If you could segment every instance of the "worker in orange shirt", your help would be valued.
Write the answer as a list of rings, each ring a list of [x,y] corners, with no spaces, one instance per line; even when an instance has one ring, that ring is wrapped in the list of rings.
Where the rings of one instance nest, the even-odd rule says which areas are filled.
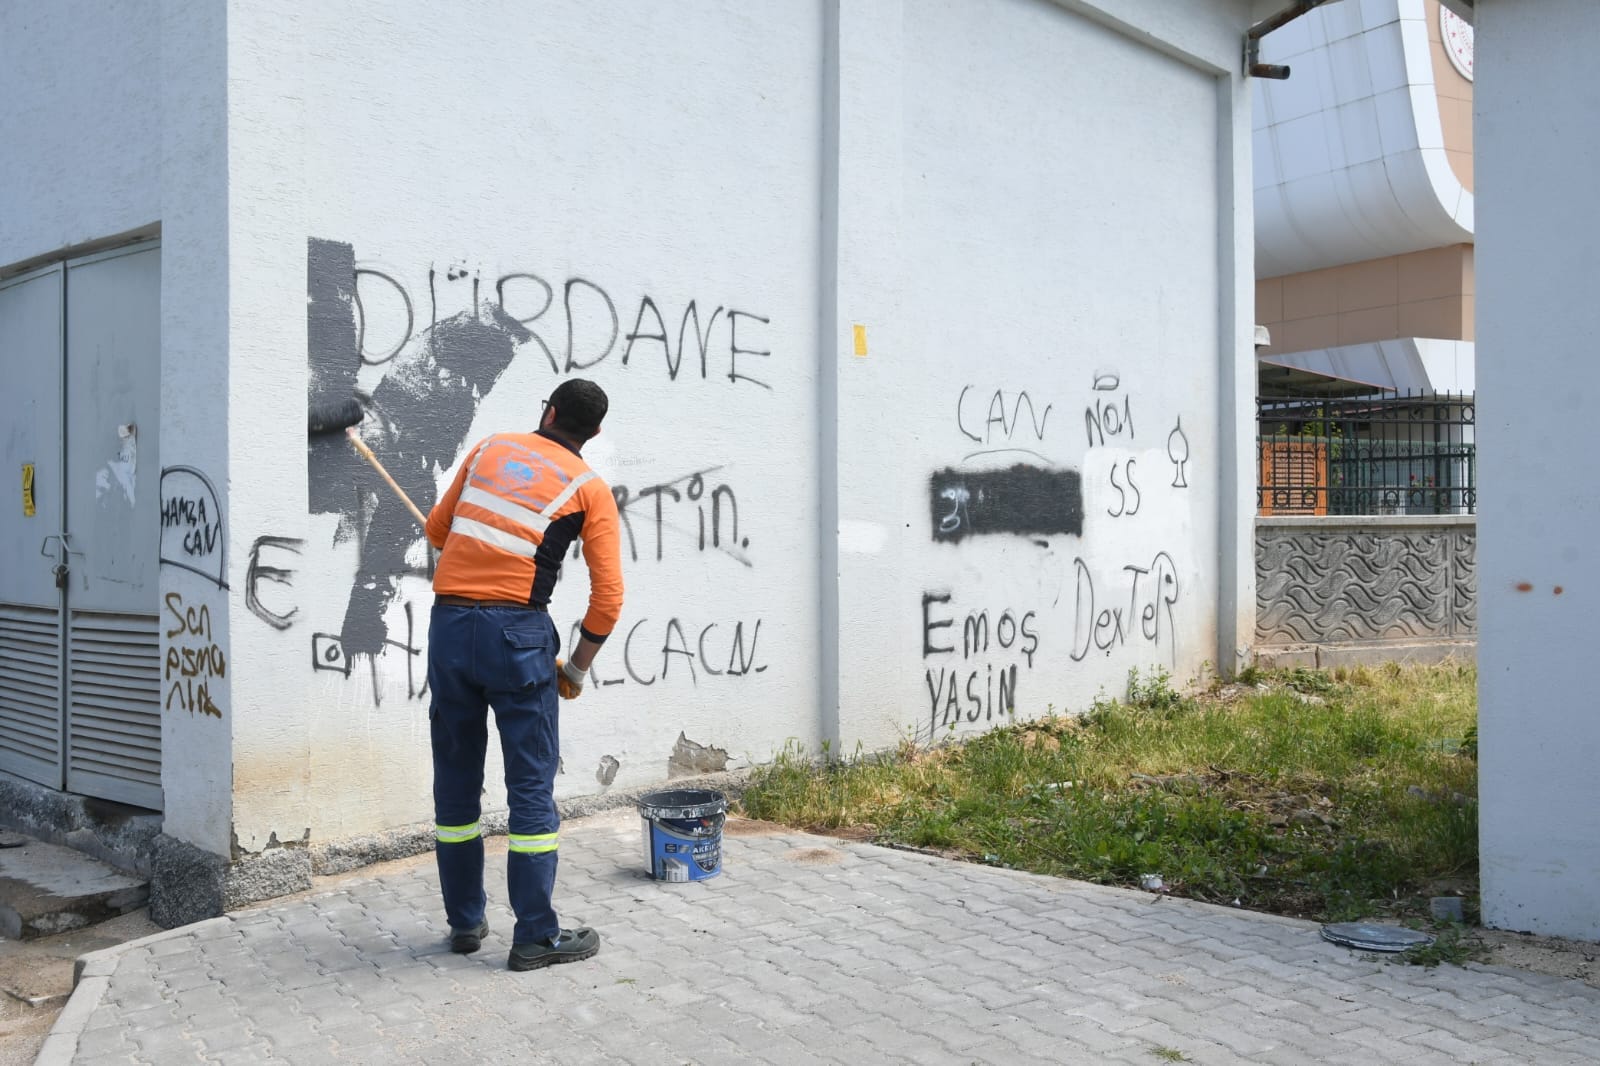
[[[453,952],[474,953],[488,932],[483,876],[484,852],[479,820],[487,736],[486,707],[493,707],[503,750],[509,811],[508,890],[516,921],[508,966],[519,971],[592,957],[599,950],[599,934],[586,927],[561,929],[551,902],[556,872],[559,816],[552,793],[559,762],[558,698],[579,697],[592,659],[617,622],[623,599],[618,511],[610,488],[583,461],[580,448],[598,432],[609,405],[605,392],[590,380],[568,379],[551,392],[536,433],[494,434],[476,445],[427,520],[426,537],[441,552],[433,582],[436,596],[429,627],[428,667],[438,869]],[[564,664],[557,656],[561,645],[547,605],[573,538],[581,536],[591,591],[577,646]]]

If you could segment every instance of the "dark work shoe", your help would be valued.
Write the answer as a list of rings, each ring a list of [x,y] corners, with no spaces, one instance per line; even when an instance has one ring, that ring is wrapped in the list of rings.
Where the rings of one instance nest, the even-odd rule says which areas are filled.
[[[482,939],[488,935],[489,928],[486,918],[475,929],[465,930],[452,929],[450,940],[450,950],[455,953],[466,954],[474,953],[480,949]]]
[[[555,964],[574,962],[593,957],[599,951],[599,937],[596,931],[586,926],[573,929],[562,929],[556,940],[513,945],[509,955],[508,968],[513,971],[527,971]]]

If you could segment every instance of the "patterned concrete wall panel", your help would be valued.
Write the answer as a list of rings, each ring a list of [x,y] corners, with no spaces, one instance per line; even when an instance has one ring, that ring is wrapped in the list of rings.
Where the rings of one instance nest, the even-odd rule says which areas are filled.
[[[1459,636],[1476,635],[1478,630],[1478,589],[1476,559],[1476,533],[1475,527],[1455,531],[1451,541],[1452,563],[1452,634]]]
[[[1259,522],[1256,534],[1258,643],[1268,645],[1425,639],[1468,636],[1476,633],[1476,590],[1472,526],[1365,521],[1332,523]]]

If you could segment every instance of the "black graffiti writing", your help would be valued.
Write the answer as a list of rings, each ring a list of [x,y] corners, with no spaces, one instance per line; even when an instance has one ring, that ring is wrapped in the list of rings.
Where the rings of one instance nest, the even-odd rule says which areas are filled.
[[[413,604],[408,601],[403,605],[406,627],[406,636],[404,641],[385,639],[385,647],[395,649],[402,653],[406,667],[407,689],[407,699],[417,699],[426,694],[427,680],[422,648],[415,644],[415,622]],[[382,706],[383,690],[382,681],[379,675],[377,657],[368,660],[372,675],[374,702],[375,706]],[[418,665],[424,666],[422,681],[419,688],[416,673]]]
[[[352,663],[346,655],[341,640],[337,634],[318,632],[312,634],[312,671],[325,671],[338,673],[348,677],[352,669]]]
[[[740,347],[737,336],[737,320],[742,317],[765,325],[770,324],[770,318],[730,309],[728,313],[730,341],[730,362],[728,376],[730,382],[746,381],[770,391],[772,385],[738,371],[738,356],[745,355],[767,358],[771,356],[771,350]]]
[[[586,279],[577,277],[566,280],[563,295],[566,324],[566,343],[565,372],[570,373],[576,370],[587,370],[604,360],[611,352],[615,346],[619,332],[619,322],[615,306],[606,290]],[[599,355],[588,361],[580,361],[577,357],[576,323],[573,308],[573,295],[575,290],[593,294],[604,304],[610,324],[610,333],[605,345]]]
[[[1131,409],[1131,397],[1123,396],[1120,405],[1114,400],[1096,398],[1085,410],[1085,424],[1089,447],[1103,446],[1108,438],[1115,439],[1125,435],[1129,440],[1135,439],[1135,431]]]
[[[1137,459],[1130,458],[1123,462],[1114,462],[1111,469],[1111,484],[1119,498],[1115,507],[1107,509],[1110,516],[1114,518],[1137,515],[1141,504],[1142,495],[1135,481],[1134,476]]]
[[[1180,415],[1168,439],[1168,454],[1175,467],[1175,472],[1172,487],[1179,488],[1188,488],[1185,466],[1190,457],[1190,448],[1187,437],[1182,428]]]
[[[216,550],[221,532],[219,521],[213,521],[208,514],[206,497],[190,498],[175,496],[162,499],[162,529],[181,528],[182,550],[188,556],[207,555]]]
[[[1104,446],[1109,438],[1114,444],[1125,437],[1130,442],[1136,437],[1131,407],[1131,397],[1125,395],[1120,398],[1096,396],[1085,410],[1085,425],[1089,448]],[[1138,515],[1143,496],[1135,480],[1136,458],[1112,460],[1109,476],[1111,487],[1118,499],[1107,509],[1107,514],[1114,519]],[[1114,392],[1120,388],[1120,378],[1113,374],[1102,374],[1095,377],[1094,390],[1099,393]]]
[[[298,606],[274,608],[267,605],[260,598],[262,583],[292,588],[293,569],[285,565],[274,565],[274,561],[281,563],[288,562],[283,556],[299,556],[304,542],[298,539],[275,536],[260,536],[252,544],[247,570],[245,588],[245,604],[250,611],[270,626],[281,631],[289,628],[298,612]]]
[[[922,601],[923,656],[927,657],[936,654],[947,654],[955,652],[954,646],[942,647],[934,644],[934,630],[948,628],[953,625],[954,618],[934,619],[931,609],[936,604],[948,604],[952,598],[951,593],[923,593]]]
[[[406,699],[419,700],[427,694],[428,684],[423,648],[416,643],[417,638],[414,605],[408,601],[403,605],[406,633],[404,640],[385,638],[384,649],[395,649],[401,653],[406,667]],[[312,633],[311,648],[311,663],[313,671],[332,672],[349,678],[355,664],[338,635],[324,632]],[[376,707],[383,706],[384,688],[377,655],[368,659],[373,688],[373,702]]]
[[[1008,608],[995,613],[987,609],[969,610],[961,620],[961,659],[968,659],[990,652],[991,643],[1006,651],[1016,647],[1031,670],[1039,643],[1036,627],[1036,611],[1021,612]],[[935,644],[935,631],[954,627],[957,616],[939,617],[938,605],[950,604],[953,594],[925,592],[922,596],[921,608],[924,657],[957,653],[953,633],[942,635],[953,642],[948,647]]]
[[[222,506],[214,487],[203,471],[187,466],[171,466],[162,469],[160,485],[161,515],[160,562],[197,574],[210,580],[220,588],[226,588],[226,541]]]
[[[697,552],[712,550],[728,555],[748,567],[754,566],[747,554],[751,539],[740,534],[738,503],[735,490],[724,482],[708,487],[707,475],[716,473],[722,467],[711,467],[635,490],[624,484],[614,485],[612,490],[628,545],[631,561],[639,561],[639,546],[635,526],[635,517],[647,531],[653,528],[655,559],[662,562],[665,557],[666,532],[672,532],[695,543]],[[691,505],[694,510],[695,529],[691,529],[680,523]],[[638,514],[641,508],[647,509],[642,517]]]
[[[685,350],[692,339],[704,381],[723,376],[711,355],[726,352],[726,379],[771,388],[753,368],[772,356],[764,340],[769,317],[693,299],[675,317],[653,296],[640,296],[629,341],[622,344],[619,302],[601,282],[574,275],[557,284],[528,269],[500,273],[489,294],[484,276],[455,259],[445,270],[428,269],[426,323],[418,326],[417,302],[393,273],[357,264],[351,244],[311,238],[307,250],[308,405],[313,408],[342,404],[359,395],[367,415],[359,431],[391,475],[425,512],[437,498],[436,472],[454,467],[479,407],[524,345],[536,342],[554,375],[603,365],[620,348],[624,368],[641,361],[659,343],[669,380],[687,378]],[[336,539],[356,541],[359,556],[337,642],[344,658],[374,657],[389,646],[385,614],[400,596],[399,578],[432,569],[432,554],[416,551],[421,535],[409,512],[338,434],[324,434],[307,440],[310,513],[339,515]],[[697,515],[701,543],[749,565],[732,486],[704,486],[710,515]],[[656,511],[658,558],[664,530],[672,528],[668,505],[682,502],[676,482],[630,495]],[[386,369],[370,396],[359,392],[357,374],[375,364]],[[637,508],[625,518],[635,559],[639,551],[632,534]],[[668,321],[677,320],[677,351],[670,350]]]
[[[711,336],[718,317],[723,314],[724,308],[719,305],[710,313],[703,330],[696,301],[691,299],[686,306],[679,325],[676,353],[669,342],[666,324],[653,299],[647,295],[641,299],[633,330],[626,337],[627,344],[621,358],[622,365],[628,366],[638,341],[657,342],[661,347],[669,380],[675,381],[679,374],[692,319],[694,337],[699,356],[700,377],[706,379]],[[656,332],[646,332],[644,319],[647,309],[655,320]]]
[[[1038,412],[1028,391],[1017,392],[1008,402],[1005,391],[997,389],[991,394],[984,416],[980,419],[975,412],[979,404],[968,405],[967,396],[975,387],[970,385],[963,388],[958,397],[957,410],[957,425],[963,435],[975,442],[987,445],[1000,441],[1011,442],[1019,429],[1025,429],[1033,441],[1038,442],[1044,439],[1048,418],[1054,405],[1046,404],[1042,412]],[[1027,421],[1023,421],[1021,414],[1024,405],[1027,409]]]
[[[618,300],[604,283],[578,274],[554,280],[523,268],[502,273],[494,280],[492,296],[485,298],[482,274],[459,264],[428,272],[429,329],[456,314],[485,317],[483,304],[523,328],[519,343],[536,342],[554,374],[592,370],[620,351],[619,364],[628,368],[660,349],[660,365],[671,382],[683,375],[686,352],[697,358],[699,380],[708,381],[715,376],[771,390],[771,383],[752,372],[750,360],[771,358],[771,349],[758,344],[760,327],[770,326],[770,317],[695,298],[685,302],[680,313],[648,292],[625,304],[632,312],[632,328],[624,334]],[[417,334],[413,299],[405,285],[389,272],[370,267],[353,267],[348,303],[354,311],[353,342],[363,365],[384,365],[394,360]],[[394,319],[381,323],[383,351],[368,351],[368,339],[379,317]],[[725,353],[726,368],[712,372],[713,353]],[[313,259],[324,264],[331,258],[314,249]],[[676,322],[676,345],[673,336],[669,322]]]
[[[942,728],[954,728],[962,722],[992,721],[998,715],[1004,717],[1014,714],[1017,690],[1018,668],[1015,663],[997,668],[990,662],[982,668],[965,671],[940,667],[936,676],[934,668],[927,668],[925,679],[930,699],[930,733]]]
[[[929,482],[933,540],[957,542],[970,535],[1009,534],[1028,536],[1071,533],[1081,536],[1083,517],[1081,481],[1078,471],[1050,469],[1018,463],[1008,469],[992,471],[962,471],[949,468],[932,474]]]
[[[181,594],[172,591],[163,599],[167,620],[163,630],[167,645],[162,682],[166,688],[164,709],[170,710],[175,706],[190,713],[222,718],[222,713],[211,694],[211,683],[226,676],[226,656],[214,639],[209,605],[196,606],[186,604]]]
[[[709,678],[737,678],[765,672],[770,665],[757,659],[762,622],[761,618],[748,627],[744,621],[716,622],[701,625],[673,617],[662,623],[645,618],[632,623],[623,637],[620,632],[605,643],[591,665],[591,675],[602,688],[630,682],[644,687],[686,675],[691,685],[698,686],[701,674]],[[568,645],[575,645],[580,635],[578,622],[573,624]],[[620,643],[620,670],[612,664]]]
[[[1032,670],[1040,643],[1036,612],[1030,610],[974,608],[963,612],[949,607],[954,598],[951,592],[924,592],[921,599],[923,658],[958,654],[963,665],[951,667],[928,665],[924,673],[930,701],[929,735],[941,728],[952,728],[963,721],[971,723],[1014,713],[1020,666]],[[989,660],[989,655],[1008,653],[1002,663]],[[960,627],[959,645],[954,630],[959,619]]]
[[[490,301],[441,319],[438,304],[439,275],[429,273],[430,323],[403,342],[398,353],[389,357],[385,375],[362,405],[367,415],[360,432],[389,473],[425,513],[437,498],[436,471],[451,468],[466,442],[477,409],[516,355],[516,346],[532,338],[528,330]],[[343,658],[376,657],[389,645],[385,616],[398,597],[401,576],[432,565],[429,552],[420,568],[413,551],[423,535],[406,507],[340,434],[322,434],[307,439],[309,507],[312,514],[336,514],[341,518],[336,538],[355,540],[360,549],[337,642]],[[367,361],[360,347],[371,322],[358,323],[354,249],[347,243],[311,239],[307,251],[308,405],[313,408],[347,402],[357,394],[357,375]],[[441,281],[451,292],[477,291],[477,277],[452,267]],[[368,320],[374,308],[364,305]]]
[[[386,364],[399,354],[413,335],[415,324],[414,310],[409,294],[397,280],[384,272],[368,268],[355,268],[353,272],[354,285],[350,293],[356,315],[356,346],[363,364],[373,366]],[[362,294],[362,278],[369,278],[385,286],[399,297],[405,312],[405,324],[397,339],[386,353],[374,357],[366,348],[367,317],[366,304]]]
[[[561,369],[554,353],[539,333],[531,329],[532,325],[548,311],[554,300],[554,290],[548,282],[536,275],[525,273],[512,273],[501,276],[496,283],[496,297],[502,309],[529,332],[531,339],[538,343],[544,353],[552,372],[559,373]],[[509,308],[506,292],[507,286],[514,282],[519,283],[514,286],[515,290],[525,290],[529,282],[542,290],[544,303],[532,315],[521,316]]]
[[[1127,565],[1121,568],[1128,582],[1126,596],[1105,597],[1097,594],[1094,578],[1088,566],[1081,557],[1074,560],[1077,577],[1073,648],[1070,654],[1073,661],[1081,661],[1094,649],[1109,655],[1113,649],[1141,640],[1153,646],[1168,645],[1176,662],[1175,628],[1172,609],[1180,594],[1177,568],[1171,556],[1162,550],[1156,554],[1148,566]]]

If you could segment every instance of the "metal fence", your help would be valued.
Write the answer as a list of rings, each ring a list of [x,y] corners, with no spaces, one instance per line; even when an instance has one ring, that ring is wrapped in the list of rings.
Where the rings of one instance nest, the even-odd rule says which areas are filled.
[[[1475,408],[1473,394],[1385,392],[1362,397],[1346,398],[1276,396],[1258,398],[1258,513],[1266,515],[1474,515],[1476,500]]]

